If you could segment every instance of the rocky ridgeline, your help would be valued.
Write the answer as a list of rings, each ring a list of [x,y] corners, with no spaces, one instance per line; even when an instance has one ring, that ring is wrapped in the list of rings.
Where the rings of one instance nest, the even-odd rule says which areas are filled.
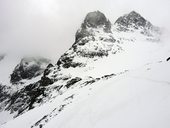
[[[141,30],[141,33],[148,36],[152,36],[153,33],[158,33],[159,35],[160,31],[159,28],[153,25],[143,17],[141,15],[134,11],[130,12],[130,13],[120,17],[116,20],[115,25],[117,25],[117,30],[122,31],[130,31]]]
[[[60,68],[61,66],[64,68],[75,67],[73,68],[78,67],[84,66],[87,64],[86,63],[79,61],[80,62],[74,60],[78,57],[81,58],[85,59],[88,58],[96,58],[101,57],[108,56],[109,52],[113,50],[115,52],[119,50],[119,47],[112,49],[112,48],[114,44],[112,44],[116,41],[113,37],[111,33],[111,25],[110,21],[106,18],[104,14],[98,11],[94,11],[96,12],[92,12],[88,13],[83,22],[80,28],[76,33],[75,40],[75,42],[69,50],[63,54],[57,63],[57,64]],[[95,35],[99,35],[100,33],[100,36],[99,37]]]
[[[42,74],[46,67],[50,62],[50,60],[43,58],[32,58],[28,57],[30,58],[23,58],[20,63],[16,66],[12,74],[11,73],[11,78],[10,80],[12,84],[16,84],[25,79],[31,79]]]
[[[34,83],[28,85],[17,91],[9,96],[5,99],[6,103],[5,109],[12,112],[17,112],[17,116],[33,108],[37,105],[39,105],[47,101],[51,98],[51,92],[55,91],[56,95],[62,93],[69,88],[78,83],[85,83],[95,82],[97,78],[93,78],[89,76],[85,79],[80,76],[75,76],[71,74],[73,72],[68,72],[67,69],[81,68],[88,67],[88,64],[102,58],[106,57],[111,54],[115,54],[123,51],[121,45],[119,45],[120,41],[114,38],[112,31],[112,26],[109,20],[105,16],[104,14],[98,11],[88,13],[83,22],[79,30],[76,32],[75,41],[71,48],[62,55],[57,62],[56,65],[49,64],[49,61],[42,59],[23,59],[20,64],[18,64],[11,75],[11,82],[14,87],[16,83],[20,83],[24,79],[31,79],[41,74],[43,75],[40,80]],[[146,20],[136,12],[132,11],[132,12],[117,19],[118,20],[114,23],[120,33],[122,31],[124,32],[132,30],[134,31],[140,29],[141,29],[144,34],[148,36],[148,33],[152,34],[151,33],[155,28],[151,23]],[[48,67],[44,68],[44,63]]]
[[[110,31],[111,33],[111,25],[110,21],[106,18],[104,14],[99,11],[94,11],[96,12],[92,12],[88,13],[84,20],[84,21],[81,26],[81,28],[77,31],[76,36],[76,42],[83,38],[88,36],[93,35],[93,32],[88,30],[88,28],[102,28],[104,31],[109,33]]]

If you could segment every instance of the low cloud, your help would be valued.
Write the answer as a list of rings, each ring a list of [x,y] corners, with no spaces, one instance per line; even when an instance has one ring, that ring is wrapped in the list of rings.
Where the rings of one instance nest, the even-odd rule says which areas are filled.
[[[103,12],[109,19],[112,23],[120,16],[133,10],[137,11],[143,16],[154,24],[158,26],[170,29],[170,19],[169,15],[170,9],[170,1],[168,0],[112,0],[63,0],[4,0],[0,0],[0,18],[1,16],[0,25],[0,52],[3,53],[4,52],[12,54],[34,53],[41,54],[58,57],[68,49],[74,42],[75,34],[77,30],[80,26],[86,14],[91,11],[99,10]]]

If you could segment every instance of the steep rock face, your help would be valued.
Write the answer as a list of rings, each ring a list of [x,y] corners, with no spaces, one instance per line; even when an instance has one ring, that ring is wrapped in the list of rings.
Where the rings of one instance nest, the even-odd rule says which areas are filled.
[[[5,93],[9,90],[9,87],[6,87],[4,84],[3,86],[0,82],[0,103],[9,97],[9,94]],[[1,109],[1,104],[0,106],[0,111]]]
[[[103,28],[105,32],[110,32],[111,28],[111,24],[110,22],[102,12],[98,11],[96,11],[88,13],[84,20],[84,23],[82,23],[82,28],[84,29],[90,27],[96,28],[100,27],[104,27]]]
[[[87,14],[84,20],[84,21],[81,26],[80,30],[77,31],[76,36],[76,41],[77,41],[84,37],[89,36],[94,34],[92,32],[87,29],[90,28],[102,28],[104,31],[109,33],[110,31],[111,33],[111,24],[110,22],[105,16],[102,12],[98,11],[93,11],[95,12],[91,12]]]
[[[141,15],[134,11],[130,12],[130,13],[120,17],[116,20],[115,25],[119,26],[118,27],[117,29],[121,31],[131,31],[141,29],[142,31],[140,32],[146,35],[150,35],[154,32],[160,33],[159,32],[159,28],[154,26],[155,25],[153,25],[143,17]]]
[[[46,77],[50,71],[50,68],[54,66],[51,64],[50,63],[44,71],[43,75],[39,81],[35,82],[23,87],[19,90],[11,94],[6,91],[5,91],[4,87],[6,86],[0,86],[0,96],[2,93],[3,97],[1,99],[0,97],[0,101],[5,101],[6,106],[4,108],[2,103],[1,105],[0,103],[0,110],[3,109],[7,111],[10,111],[10,113],[16,113],[15,116],[18,116],[27,111],[34,108],[35,106],[35,104],[40,104],[42,103],[42,99],[48,98],[48,95],[46,95],[45,91],[49,85],[53,83],[53,81],[47,77]]]
[[[111,24],[109,20],[106,18],[104,14],[99,11],[94,11],[96,12],[92,12],[88,13],[84,20],[84,24],[83,22],[82,27],[86,28],[87,27],[92,27],[96,28],[100,26],[104,26],[108,29],[112,28],[111,27]]]
[[[80,57],[84,59],[87,58],[91,58],[108,56],[110,50],[115,52],[120,50],[120,48],[118,46],[114,48],[113,49],[114,43],[116,41],[112,35],[111,30],[111,25],[110,21],[106,18],[104,14],[98,11],[94,11],[96,12],[92,12],[88,13],[83,22],[80,29],[76,32],[75,42],[72,46],[67,52],[63,54],[57,63],[57,64],[60,68],[61,64],[63,68],[75,67],[81,67],[86,65],[86,63],[79,61],[75,61],[76,56],[77,57]]]
[[[45,97],[44,92],[46,84],[47,85],[52,84],[52,81],[48,79],[45,77],[48,73],[48,68],[49,68],[53,65],[48,63],[50,63],[50,60],[45,58],[39,57],[25,57],[27,58],[23,58],[20,63],[16,66],[12,74],[11,73],[11,78],[10,80],[12,85],[8,86],[2,85],[0,83],[0,111],[4,110],[9,111],[12,113],[16,112],[15,116],[17,116],[30,109],[34,108],[33,104],[37,103],[38,101],[39,105],[41,100],[38,99],[38,97]],[[43,74],[42,80],[37,79],[33,80],[31,80],[35,78],[40,75]],[[26,81],[29,80],[30,80],[30,82]]]
[[[6,105],[5,110],[10,111],[12,113],[16,112],[16,115],[14,116],[17,116],[21,114],[26,111],[34,108],[33,104],[39,103],[40,104],[42,99],[37,98],[40,97],[45,97],[44,91],[45,89],[44,87],[40,85],[40,82],[36,82],[36,83],[31,84],[23,88],[19,91],[16,92],[10,96],[7,100],[7,107]]]
[[[43,73],[43,72],[46,67],[50,62],[48,59],[42,58],[23,58],[20,63],[16,66],[12,74],[11,73],[11,78],[10,80],[12,84],[16,84],[22,80],[25,79],[30,79],[39,75]]]
[[[130,13],[119,18],[117,20],[115,23],[121,25],[121,26],[125,26],[127,28],[132,26],[133,27],[136,29],[138,29],[140,27],[144,27],[151,28],[153,25],[145,19],[139,14],[134,11],[130,12]]]

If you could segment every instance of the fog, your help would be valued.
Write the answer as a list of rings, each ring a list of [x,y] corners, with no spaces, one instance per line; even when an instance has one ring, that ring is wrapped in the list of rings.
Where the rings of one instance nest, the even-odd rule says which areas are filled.
[[[139,13],[155,25],[168,29],[170,29],[170,18],[169,14],[170,10],[170,0],[66,0],[4,0],[0,0],[0,53],[13,54],[19,55],[20,54],[29,54],[27,53],[35,54],[46,55],[57,58],[67,50],[74,42],[75,38],[75,34],[77,30],[80,26],[83,20],[87,13],[93,11],[98,10],[104,13],[109,19],[112,23],[120,16],[124,14],[128,13],[133,10],[137,11]]]

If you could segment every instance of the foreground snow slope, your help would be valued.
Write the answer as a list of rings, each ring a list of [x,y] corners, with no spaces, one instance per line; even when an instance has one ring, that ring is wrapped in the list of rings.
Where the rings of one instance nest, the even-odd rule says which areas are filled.
[[[35,124],[40,118],[48,119],[45,124],[42,119],[40,122],[44,128],[85,128],[102,128],[106,127],[127,128],[144,128],[159,128],[161,127],[166,128],[170,128],[170,110],[169,112],[170,104],[170,62],[163,61],[161,62],[157,62],[140,67],[136,70],[127,72],[117,76],[114,76],[108,80],[100,80],[88,86],[80,87],[76,86],[59,97],[58,97],[52,102],[44,105],[38,108],[36,108],[24,114],[2,126],[2,128],[15,128],[20,127],[25,128],[29,128]],[[65,101],[65,107],[56,113],[54,108],[61,107],[63,101]],[[73,97],[66,101],[66,97],[73,96]]]
[[[119,78],[114,78],[106,82],[100,83],[96,83],[96,87],[95,92],[91,94],[88,98],[77,103],[76,105],[69,108],[58,117],[54,120],[47,124],[46,128],[58,127],[63,128],[73,128],[77,127],[86,128],[102,128],[107,127],[107,128],[111,127],[122,128],[137,128],[135,127],[142,128],[159,128],[161,127],[166,128],[170,128],[170,113],[169,109],[170,105],[170,81],[168,77],[170,74],[170,70],[169,63],[161,63],[163,64],[158,64],[153,67],[149,70],[144,69],[131,73],[124,75]]]

